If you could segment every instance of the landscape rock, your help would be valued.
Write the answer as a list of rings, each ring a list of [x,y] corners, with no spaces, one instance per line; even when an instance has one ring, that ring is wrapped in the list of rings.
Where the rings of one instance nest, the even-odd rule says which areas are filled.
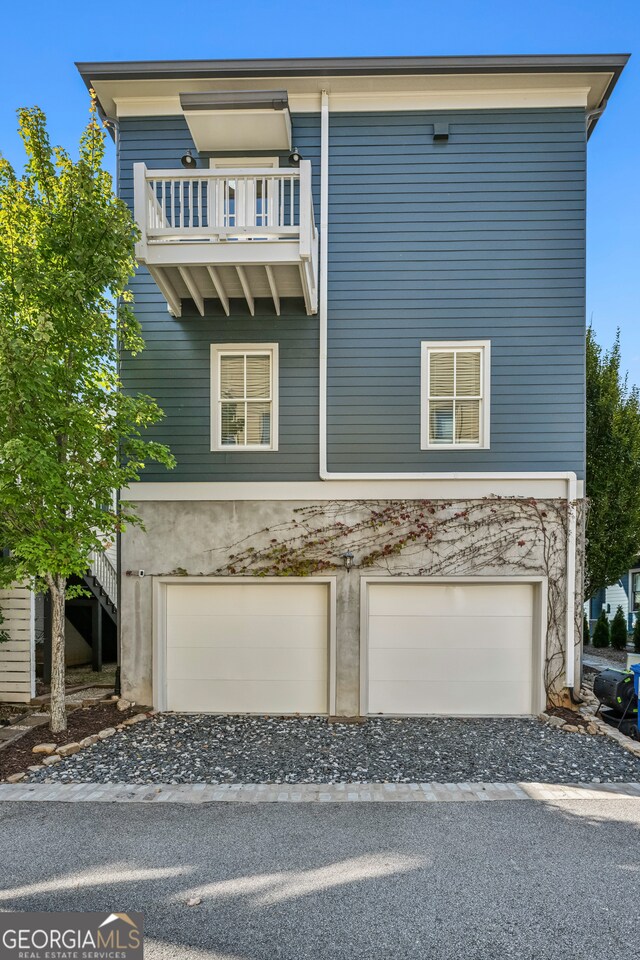
[[[99,732],[98,736],[100,740],[104,740],[115,735],[116,731],[114,727],[110,728],[106,728]]]
[[[146,713],[140,713],[123,721],[123,726],[131,726],[141,722],[148,719]]]
[[[54,753],[56,749],[56,743],[42,743],[35,745],[32,749],[32,753],[37,754],[41,754],[50,755]]]
[[[580,727],[573,724],[565,723],[562,729],[566,732],[576,733],[580,731]]]
[[[548,720],[548,725],[553,728],[561,729],[566,725],[566,721],[559,717],[554,716],[550,716]]]
[[[72,742],[61,746],[57,748],[57,754],[62,757],[67,757],[79,752],[81,748],[80,744],[76,742]]]
[[[84,748],[91,746],[97,742],[98,742],[100,738],[97,734],[95,734],[86,737],[79,741],[80,746]]]
[[[48,756],[43,760],[43,765],[50,766],[61,762],[62,757],[57,754],[52,755]]]
[[[7,783],[16,783],[24,779],[26,774],[24,772],[20,772],[11,775],[6,778]]]
[[[117,702],[116,706],[119,711],[123,712],[127,710],[132,706],[132,702],[124,698],[120,698]]]

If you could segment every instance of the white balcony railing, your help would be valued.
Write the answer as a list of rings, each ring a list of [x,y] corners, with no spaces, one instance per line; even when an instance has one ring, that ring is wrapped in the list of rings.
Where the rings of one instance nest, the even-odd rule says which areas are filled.
[[[198,170],[148,170],[144,164],[134,164],[134,213],[142,234],[137,253],[140,260],[153,268],[178,269],[179,277],[164,277],[179,300],[181,295],[174,281],[184,280],[184,295],[199,301],[202,291],[193,296],[193,288],[202,287],[187,271],[192,268],[265,266],[269,268],[266,276],[269,294],[276,300],[281,295],[303,295],[315,313],[318,238],[314,217],[311,187],[311,163],[302,160],[298,168],[253,168]],[[274,270],[280,266],[301,265],[302,291],[278,293]],[[240,273],[240,295],[247,296],[246,278]]]
[[[116,570],[105,552],[93,550],[90,555],[90,573],[98,582],[107,597],[116,608],[118,605],[118,580]]]

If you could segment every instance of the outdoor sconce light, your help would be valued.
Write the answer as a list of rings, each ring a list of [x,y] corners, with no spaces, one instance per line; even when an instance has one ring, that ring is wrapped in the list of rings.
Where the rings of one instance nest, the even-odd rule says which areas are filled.
[[[444,122],[436,122],[434,125],[433,141],[439,143],[444,143],[448,142],[449,136],[449,124]]]
[[[181,158],[181,163],[184,168],[189,169],[194,169],[198,166],[195,158],[194,158],[190,149]]]
[[[350,571],[353,565],[354,555],[351,551],[346,551],[342,556],[344,563],[345,568],[347,572],[351,572]]]
[[[294,165],[298,165],[303,158],[299,151],[295,147],[292,152],[289,156],[289,160],[290,164]]]

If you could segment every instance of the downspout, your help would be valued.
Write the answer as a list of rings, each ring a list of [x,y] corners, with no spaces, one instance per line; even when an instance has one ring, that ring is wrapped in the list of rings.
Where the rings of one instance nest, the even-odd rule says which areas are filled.
[[[328,309],[327,305],[328,289],[328,205],[329,191],[328,187],[329,171],[329,97],[327,92],[323,90],[321,96],[321,142],[320,171],[321,175],[320,192],[320,267],[319,290],[319,474],[321,479],[328,479],[327,466],[327,375]]]
[[[567,477],[567,525],[566,586],[566,675],[565,680],[566,686],[572,693],[575,683],[575,590],[576,568],[577,520],[577,510],[576,506],[577,494],[577,480],[574,473]]]

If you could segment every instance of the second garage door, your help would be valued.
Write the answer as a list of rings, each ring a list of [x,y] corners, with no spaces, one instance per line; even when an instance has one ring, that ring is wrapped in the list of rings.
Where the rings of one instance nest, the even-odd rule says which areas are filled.
[[[169,584],[166,589],[166,705],[169,710],[188,712],[252,713],[288,714],[293,713],[323,714],[328,712],[328,586],[320,583],[254,583],[231,583]]]
[[[533,586],[510,583],[452,584],[398,583],[371,583],[368,588],[368,713],[442,715],[525,715],[534,712]]]

